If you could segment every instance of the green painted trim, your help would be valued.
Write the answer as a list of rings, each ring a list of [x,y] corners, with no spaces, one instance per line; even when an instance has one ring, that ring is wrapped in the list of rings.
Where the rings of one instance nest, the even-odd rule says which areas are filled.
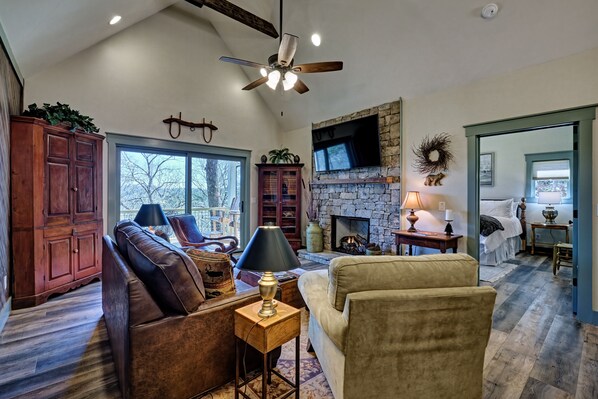
[[[573,263],[578,266],[573,272],[577,279],[577,285],[573,291],[573,303],[577,305],[577,320],[598,325],[598,313],[592,309],[592,276],[593,272],[592,255],[593,232],[592,228],[593,214],[592,191],[592,149],[593,121],[596,116],[596,104],[588,106],[485,123],[464,126],[468,144],[468,252],[479,259],[479,228],[478,224],[479,214],[479,141],[481,137],[516,132],[522,132],[549,127],[568,125],[574,125],[574,139],[577,143],[577,152],[574,148],[574,185],[576,193],[574,199],[574,207],[578,212],[578,216],[575,220],[573,231],[573,239],[576,243],[573,253]],[[590,182],[590,184],[578,184],[578,182]]]
[[[251,183],[250,176],[250,170],[251,151],[247,150],[180,142],[112,133],[106,133],[106,140],[108,147],[108,193],[107,197],[108,203],[108,233],[112,234],[111,227],[117,223],[118,205],[120,201],[120,179],[112,177],[117,176],[116,171],[120,169],[119,159],[116,152],[121,148],[157,150],[164,153],[172,152],[177,155],[211,157],[239,162],[244,173],[241,183],[241,200],[243,204],[243,211],[241,215],[242,228],[240,234],[242,243],[248,243],[250,236],[250,212],[248,207],[250,192],[249,187]],[[187,206],[190,206],[191,193],[186,191]],[[186,168],[187,177],[191,172],[189,162]]]
[[[7,302],[5,304],[0,311],[0,333],[1,333],[7,322],[11,311],[12,299],[12,297],[9,297]]]
[[[534,130],[566,124],[572,124],[582,120],[591,120],[595,119],[597,103],[591,105],[547,113],[530,115],[519,118],[512,118],[478,124],[466,125],[466,137],[473,136],[480,136],[501,134],[526,130]]]
[[[526,173],[525,196],[527,203],[537,203],[536,195],[532,195],[531,177],[532,173],[533,162],[538,162],[556,160],[561,160],[568,159],[570,171],[574,169],[572,168],[573,162],[573,151],[556,151],[554,152],[525,154],[526,166]],[[562,204],[573,204],[573,195],[571,197],[563,200]],[[570,190],[575,191],[571,189],[575,186],[572,178],[571,177]]]

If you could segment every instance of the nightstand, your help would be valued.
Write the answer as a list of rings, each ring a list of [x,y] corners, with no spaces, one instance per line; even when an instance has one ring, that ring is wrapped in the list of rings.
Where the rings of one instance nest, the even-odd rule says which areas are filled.
[[[262,393],[262,399],[268,398],[268,385],[272,372],[292,387],[283,397],[287,397],[294,392],[295,398],[299,399],[300,347],[301,314],[299,309],[294,308],[281,302],[278,302],[276,315],[269,318],[262,318],[257,314],[262,305],[260,301],[235,310],[234,318],[235,326],[236,363],[235,386],[235,399],[239,399],[239,394],[245,398],[251,398],[239,389],[247,384],[252,380],[244,380],[240,384],[240,364],[242,360],[241,346],[245,342],[263,354]],[[283,376],[276,370],[272,369],[268,361],[268,353],[274,349],[289,341],[295,337],[295,383]]]

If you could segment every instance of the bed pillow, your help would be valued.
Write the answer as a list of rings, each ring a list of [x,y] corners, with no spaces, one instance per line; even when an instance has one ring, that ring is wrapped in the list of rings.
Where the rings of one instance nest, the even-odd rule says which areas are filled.
[[[510,218],[514,216],[513,211],[513,199],[509,199],[505,200],[498,201],[492,200],[484,200],[480,201],[480,214],[496,217],[503,217]]]

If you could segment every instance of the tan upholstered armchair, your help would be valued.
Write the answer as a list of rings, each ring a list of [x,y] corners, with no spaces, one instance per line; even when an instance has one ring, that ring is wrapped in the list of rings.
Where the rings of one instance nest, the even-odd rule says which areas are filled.
[[[381,256],[344,257],[333,259],[328,270],[305,272],[298,281],[299,289],[310,311],[309,338],[336,399],[377,398],[450,398],[469,399],[482,397],[484,355],[491,329],[493,309],[496,293],[492,287],[478,287],[478,262],[465,254],[443,254],[411,257]]]

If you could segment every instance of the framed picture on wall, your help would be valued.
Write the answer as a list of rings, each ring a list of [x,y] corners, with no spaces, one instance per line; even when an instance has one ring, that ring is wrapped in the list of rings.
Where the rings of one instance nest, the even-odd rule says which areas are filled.
[[[480,153],[480,165],[479,169],[480,177],[480,186],[494,186],[494,152],[488,153]]]

